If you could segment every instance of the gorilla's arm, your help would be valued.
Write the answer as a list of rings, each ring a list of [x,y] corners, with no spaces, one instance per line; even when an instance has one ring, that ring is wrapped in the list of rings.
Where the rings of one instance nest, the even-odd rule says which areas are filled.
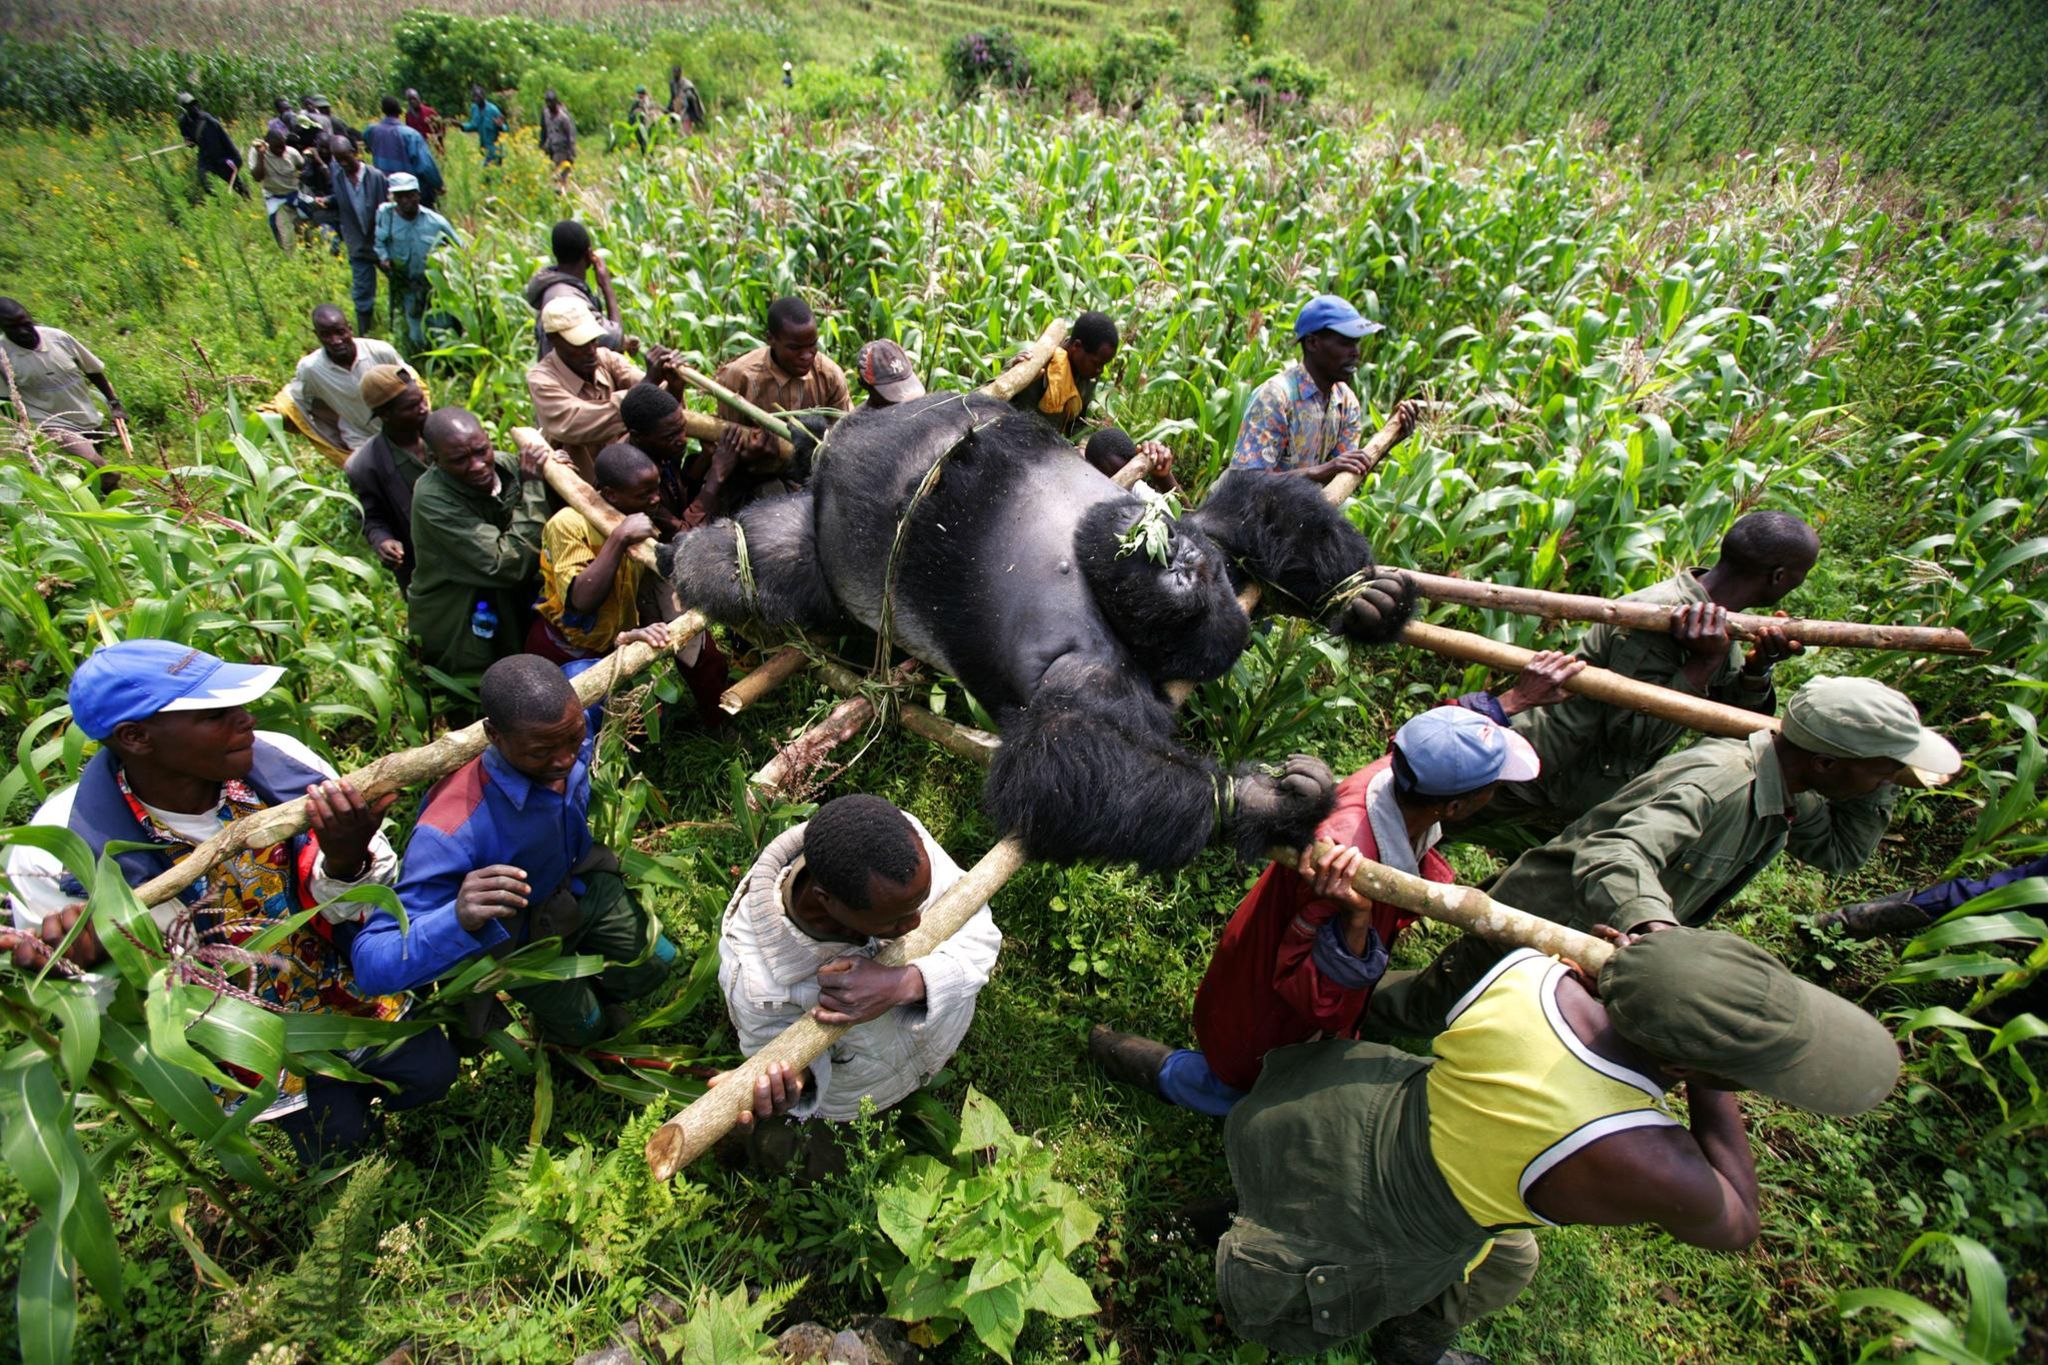
[[[720,518],[680,537],[673,547],[670,576],[682,603],[721,623],[761,622],[767,625],[823,630],[843,629],[847,624],[832,596],[821,569],[816,551],[811,493],[808,489],[751,503],[732,518]],[[744,534],[748,575],[741,574],[735,522]]]
[[[1146,871],[1168,870],[1191,861],[1219,832],[1219,803],[1224,806],[1223,832],[1246,861],[1262,862],[1272,844],[1305,845],[1332,804],[1334,781],[1318,760],[1295,758],[1276,772],[1248,764],[1227,776],[1215,762],[1181,748],[1171,737],[1172,711],[1147,678],[1103,661],[1068,655],[1049,670],[1027,709],[1009,719],[984,793],[987,810],[1000,831],[1021,834],[1032,857],[1062,863],[1094,859],[1129,861]]]
[[[1324,501],[1320,487],[1306,478],[1255,471],[1233,471],[1218,480],[1201,506],[1186,517],[1226,551],[1238,573],[1275,589],[1282,599],[1269,604],[1300,614],[1370,645],[1396,639],[1412,611],[1414,590],[1403,576],[1374,574],[1375,561],[1370,544],[1339,511]],[[1340,586],[1365,588],[1346,602],[1330,603],[1330,595]]]

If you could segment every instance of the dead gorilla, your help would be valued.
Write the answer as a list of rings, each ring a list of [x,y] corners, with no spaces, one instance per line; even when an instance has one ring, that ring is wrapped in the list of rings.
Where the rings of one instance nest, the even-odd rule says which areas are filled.
[[[1295,755],[1274,771],[1247,764],[1232,774],[1176,743],[1163,682],[1223,675],[1249,641],[1249,621],[1233,599],[1247,572],[1274,591],[1273,600],[1369,644],[1398,636],[1413,602],[1405,579],[1372,576],[1372,549],[1308,480],[1260,474],[1226,475],[1200,508],[1173,522],[1168,563],[1118,549],[1143,504],[1085,462],[1040,419],[979,395],[941,394],[843,419],[822,448],[808,489],[750,505],[738,513],[758,601],[750,601],[738,572],[733,523],[720,519],[681,539],[673,572],[682,600],[729,624],[748,620],[820,631],[878,627],[890,551],[913,491],[938,459],[946,462],[936,485],[912,510],[899,555],[891,626],[894,640],[926,663],[961,680],[997,720],[1004,740],[988,779],[984,802],[999,829],[1022,834],[1032,857],[1060,862],[1104,858],[1158,871],[1188,863],[1221,829],[1243,858],[1260,861],[1273,844],[1304,844],[1332,803],[1333,777],[1321,760]],[[1318,611],[1333,588],[1359,573],[1373,582],[1346,605]]]

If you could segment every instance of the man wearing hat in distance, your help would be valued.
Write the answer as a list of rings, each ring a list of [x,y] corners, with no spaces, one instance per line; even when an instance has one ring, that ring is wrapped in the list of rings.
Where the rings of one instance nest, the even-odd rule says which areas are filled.
[[[183,140],[197,150],[197,169],[201,177],[211,175],[225,182],[246,198],[250,193],[243,179],[241,158],[231,137],[217,117],[203,108],[191,93],[181,91],[175,96],[179,109],[177,124]]]
[[[1562,679],[1578,668],[1566,655],[1543,654],[1500,699],[1477,696],[1417,714],[1396,732],[1389,752],[1338,784],[1335,806],[1315,836],[1338,846],[1319,862],[1305,849],[1297,866],[1273,862],[1241,904],[1221,937],[1194,1003],[1194,1030],[1199,1050],[1171,1049],[1153,1040],[1094,1027],[1089,1051],[1108,1074],[1186,1108],[1214,1115],[1226,1114],[1253,1084],[1269,1051],[1318,1036],[1355,1036],[1395,939],[1416,917],[1398,907],[1365,899],[1350,888],[1350,877],[1367,858],[1434,882],[1452,883],[1455,873],[1436,848],[1446,821],[1468,818],[1486,805],[1501,782],[1527,780],[1540,770],[1535,751],[1506,724],[1506,716],[1562,697]]]
[[[422,435],[431,406],[413,371],[399,364],[380,364],[364,372],[360,388],[361,400],[382,429],[354,450],[344,466],[344,474],[361,510],[364,537],[380,562],[395,573],[402,593],[410,586],[414,564],[411,516],[414,486],[434,461]]]
[[[867,396],[857,411],[871,411],[910,401],[927,392],[903,347],[891,340],[880,339],[866,342],[857,354],[856,374]]]
[[[1923,726],[1911,701],[1885,684],[1866,678],[1828,677],[1810,681],[1789,700],[1779,733],[1761,730],[1744,739],[1708,739],[1664,759],[1566,828],[1555,840],[1525,853],[1506,869],[1489,893],[1497,901],[1586,930],[1600,923],[1631,933],[1707,922],[1782,851],[1825,871],[1849,871],[1869,860],[1888,824],[1899,780],[1939,783],[1961,768],[1954,746]],[[1501,955],[1498,947],[1468,934],[1421,970],[1390,975],[1370,1002],[1373,1028],[1426,1037],[1441,1027],[1446,1011]]]
[[[549,299],[541,308],[539,321],[551,344],[546,354],[525,373],[538,428],[550,443],[566,451],[584,481],[595,484],[595,456],[600,449],[627,436],[619,411],[621,397],[647,374],[626,357],[605,345],[607,330],[582,297],[564,295]],[[667,354],[657,346],[654,356]]]
[[[161,929],[190,912],[201,941],[236,945],[302,910],[320,906],[320,913],[248,967],[237,983],[273,1010],[396,1019],[404,1013],[404,997],[375,995],[357,988],[345,953],[369,906],[335,899],[353,887],[394,882],[399,862],[378,827],[394,796],[368,803],[324,761],[293,736],[257,729],[247,708],[280,681],[281,667],[232,664],[170,640],[137,639],[98,649],[79,667],[68,689],[74,724],[101,745],[76,784],[50,796],[31,824],[68,828],[98,857],[112,843],[148,845],[115,855],[126,881],[137,886],[171,867],[234,818],[305,796],[311,829],[275,846],[232,854],[176,898],[150,911]],[[279,1118],[304,1163],[352,1150],[365,1139],[372,1097],[397,1110],[438,1099],[454,1080],[454,1054],[438,1028],[411,1038],[387,1056],[351,1059],[356,1068],[399,1087],[286,1075],[266,1118]],[[53,854],[15,843],[5,864],[18,932],[8,936],[18,964],[37,965],[69,932],[83,911],[84,891]],[[68,952],[78,966],[96,966],[106,955],[93,929],[85,930]]]
[[[1528,949],[1510,953],[1458,1002],[1429,1059],[1365,1041],[1325,1040],[1277,1050],[1225,1126],[1225,1147],[1239,1206],[1216,1254],[1218,1298],[1235,1332],[1279,1351],[1311,1355],[1370,1333],[1371,1357],[1382,1365],[1471,1364],[1485,1358],[1449,1348],[1460,1327],[1511,1302],[1535,1276],[1536,1227],[1653,1224],[1686,1244],[1724,1252],[1745,1249],[1760,1233],[1758,1182],[1741,1112],[1731,1091],[1747,1088],[1816,1114],[1848,1116],[1874,1108],[1894,1087],[1900,1058],[1888,1029],[1859,1008],[1795,977],[1771,955],[1730,933],[1678,928],[1633,940],[1624,935],[1593,986],[1568,965]],[[1690,1123],[1669,1114],[1665,1093],[1684,1084]]]
[[[387,177],[390,200],[377,208],[374,246],[379,266],[389,278],[393,321],[403,314],[411,345],[416,349],[425,345],[424,315],[431,290],[425,273],[428,256],[443,238],[459,247],[462,241],[449,221],[434,210],[422,206],[419,179],[409,172],[393,172]]]
[[[1366,319],[1348,301],[1333,295],[1317,295],[1300,311],[1294,328],[1302,355],[1257,390],[1247,408],[1234,449],[1231,468],[1298,473],[1324,485],[1340,473],[1366,473],[1362,449],[1363,408],[1351,382],[1359,362],[1361,337],[1383,330],[1382,324]]]

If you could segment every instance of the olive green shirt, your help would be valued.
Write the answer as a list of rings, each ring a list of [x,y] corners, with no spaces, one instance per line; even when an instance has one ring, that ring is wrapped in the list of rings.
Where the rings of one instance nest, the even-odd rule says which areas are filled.
[[[1543,769],[1532,781],[1502,785],[1485,820],[1536,825],[1546,836],[1600,804],[1661,759],[1688,731],[1681,724],[1586,697],[1573,697],[1559,703],[1522,712],[1510,724],[1534,746]],[[1734,644],[1702,693],[1684,673],[1688,650],[1669,633],[1596,624],[1585,633],[1575,653],[1592,664],[1637,680],[1770,715],[1776,710],[1776,697],[1768,677],[1753,681],[1741,673],[1745,651]],[[1694,571],[1688,570],[1621,600],[1676,607],[1709,601]]]
[[[542,530],[549,516],[543,479],[521,480],[517,456],[495,452],[499,486],[495,493],[475,488],[433,467],[420,476],[414,488],[411,523],[416,563],[408,594],[409,629],[421,642],[421,657],[427,664],[453,674],[477,674],[501,657],[521,652],[535,592]],[[495,635],[486,640],[471,628],[477,601],[489,600],[498,619]]]
[[[1550,843],[1521,855],[1489,893],[1498,901],[1584,930],[1602,922],[1627,931],[1654,919],[1699,926],[1739,893],[1780,851],[1826,871],[1850,871],[1870,858],[1887,826],[1897,790],[1888,784],[1869,797],[1830,802],[1813,793],[1789,793],[1771,731],[1760,731],[1744,739],[1710,739],[1667,757],[1575,822]]]

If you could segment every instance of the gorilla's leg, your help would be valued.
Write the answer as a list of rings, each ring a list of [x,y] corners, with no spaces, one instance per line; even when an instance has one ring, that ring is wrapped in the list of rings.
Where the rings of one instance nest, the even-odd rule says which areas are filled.
[[[829,630],[847,625],[831,594],[816,555],[811,492],[800,491],[751,503],[730,520],[722,518],[681,536],[674,547],[670,576],[684,606],[701,610],[714,621],[731,624],[756,620],[767,625]],[[742,573],[735,523],[744,536],[747,573]]]
[[[1022,835],[1031,857],[1062,863],[1101,858],[1135,862],[1144,871],[1170,870],[1191,861],[1220,831],[1247,862],[1263,861],[1274,844],[1305,845],[1333,803],[1334,778],[1320,760],[1298,755],[1275,770],[1249,764],[1228,775],[1213,761],[1183,749],[1171,737],[1171,710],[1146,679],[1108,665],[1067,659],[1050,669],[1027,709],[1009,718],[985,790],[985,805],[999,830]]]
[[[1396,639],[1413,609],[1414,587],[1397,574],[1376,575],[1373,551],[1367,539],[1323,499],[1320,486],[1300,476],[1236,470],[1219,479],[1200,508],[1187,517],[1226,551],[1240,572],[1276,590],[1281,599],[1270,604],[1300,614],[1370,645]],[[1339,600],[1332,602],[1332,592],[1341,589]]]

